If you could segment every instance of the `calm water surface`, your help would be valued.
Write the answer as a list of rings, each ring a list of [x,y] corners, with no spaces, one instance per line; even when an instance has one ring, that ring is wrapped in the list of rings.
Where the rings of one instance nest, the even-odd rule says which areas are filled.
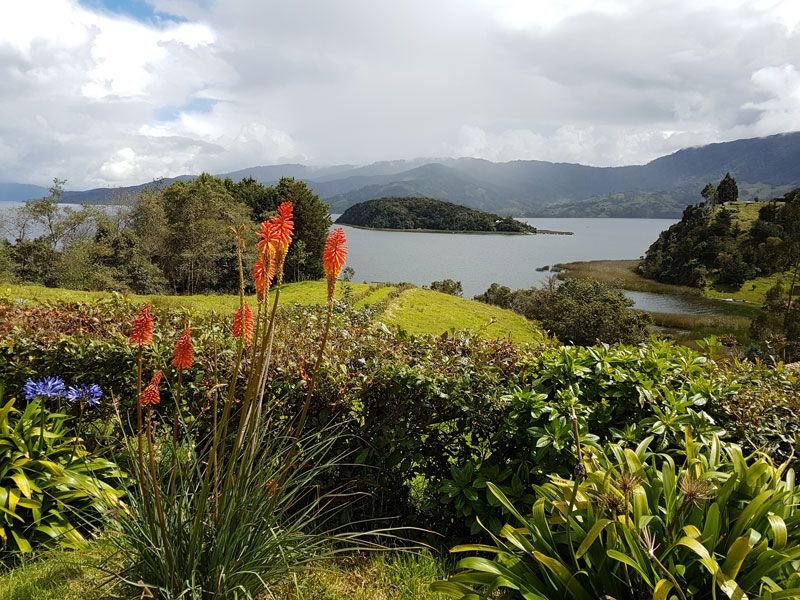
[[[429,285],[432,281],[450,278],[462,282],[465,298],[484,292],[493,281],[514,288],[530,287],[547,279],[551,273],[535,271],[539,267],[572,261],[638,259],[663,231],[676,221],[668,219],[602,219],[582,218],[546,219],[522,219],[540,229],[570,231],[575,235],[484,235],[374,231],[345,227],[349,244],[348,264],[355,270],[354,281],[405,281],[420,285]]]

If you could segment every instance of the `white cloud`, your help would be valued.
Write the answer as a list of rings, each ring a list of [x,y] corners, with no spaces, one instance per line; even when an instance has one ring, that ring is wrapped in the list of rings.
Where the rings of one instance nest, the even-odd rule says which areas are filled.
[[[0,180],[46,183],[55,176],[69,179],[69,188],[128,184],[203,170],[223,172],[257,164],[298,161],[332,164],[447,154],[479,156],[495,160],[536,159],[607,165],[643,162],[685,146],[800,128],[800,1],[788,0],[412,0],[397,3],[357,0],[280,2],[276,0],[147,0],[156,10],[183,18],[142,20],[85,7],[75,0],[30,0],[6,3],[0,31]]]

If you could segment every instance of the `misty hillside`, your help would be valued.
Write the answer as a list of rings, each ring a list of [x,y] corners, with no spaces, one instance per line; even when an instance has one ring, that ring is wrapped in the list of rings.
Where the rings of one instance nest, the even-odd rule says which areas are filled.
[[[681,150],[643,165],[616,167],[593,167],[576,164],[523,160],[499,163],[473,158],[445,159],[418,159],[411,161],[383,161],[364,166],[343,165],[320,167],[292,164],[253,167],[222,174],[236,180],[250,176],[264,183],[273,183],[284,175],[305,180],[331,207],[332,212],[342,212],[354,204],[375,198],[423,196],[450,201],[476,209],[517,216],[592,216],[677,217],[687,205],[698,201],[700,189],[708,182],[717,182],[729,171],[736,178],[744,200],[756,195],[767,196],[800,185],[800,132],[728,142]],[[110,202],[114,194],[138,191],[149,184],[114,190],[103,188],[81,192],[67,192],[64,198],[72,202]]]
[[[34,198],[37,198],[48,195],[48,188],[41,186],[28,184],[0,182],[0,201],[22,201]]]

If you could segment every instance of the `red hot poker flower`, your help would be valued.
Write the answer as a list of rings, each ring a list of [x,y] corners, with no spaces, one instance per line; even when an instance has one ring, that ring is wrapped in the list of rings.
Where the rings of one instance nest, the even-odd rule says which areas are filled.
[[[326,276],[328,287],[328,301],[332,302],[336,282],[345,263],[347,253],[346,238],[343,228],[336,228],[329,234],[324,246],[323,255],[323,265]]]
[[[273,260],[272,261],[273,254],[270,249],[265,252],[260,253],[254,264],[252,274],[259,303],[263,302],[266,294],[271,284],[275,274]]]
[[[277,214],[270,219],[275,232],[275,236],[279,244],[287,248],[292,240],[294,230],[293,213],[293,204],[287,201],[280,204],[277,209]]]
[[[162,371],[158,370],[153,375],[151,380],[139,396],[139,406],[157,406],[160,402],[159,385],[163,375]]]
[[[243,337],[245,344],[249,343],[253,336],[254,329],[253,314],[248,304],[244,304],[244,323],[242,323],[242,309],[237,309],[234,317],[233,332],[233,337]]]
[[[181,370],[190,369],[193,364],[193,348],[191,336],[191,331],[190,327],[186,327],[176,344],[174,350],[174,354],[172,364],[175,368]]]
[[[262,222],[259,228],[258,235],[259,239],[255,246],[262,252],[266,252],[274,249],[277,239],[277,233],[270,219]]]
[[[131,344],[144,346],[152,344],[153,328],[153,316],[151,312],[149,304],[145,304],[140,310],[134,320],[130,337]]]

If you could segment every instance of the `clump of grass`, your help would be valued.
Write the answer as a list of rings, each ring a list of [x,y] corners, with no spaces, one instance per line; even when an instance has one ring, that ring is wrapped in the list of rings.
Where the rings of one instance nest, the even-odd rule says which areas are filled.
[[[559,269],[560,277],[564,277],[576,279],[592,279],[604,282],[619,288],[635,291],[678,295],[701,296],[701,291],[695,288],[667,284],[644,278],[637,271],[640,260],[598,260],[567,263],[556,265]]]

